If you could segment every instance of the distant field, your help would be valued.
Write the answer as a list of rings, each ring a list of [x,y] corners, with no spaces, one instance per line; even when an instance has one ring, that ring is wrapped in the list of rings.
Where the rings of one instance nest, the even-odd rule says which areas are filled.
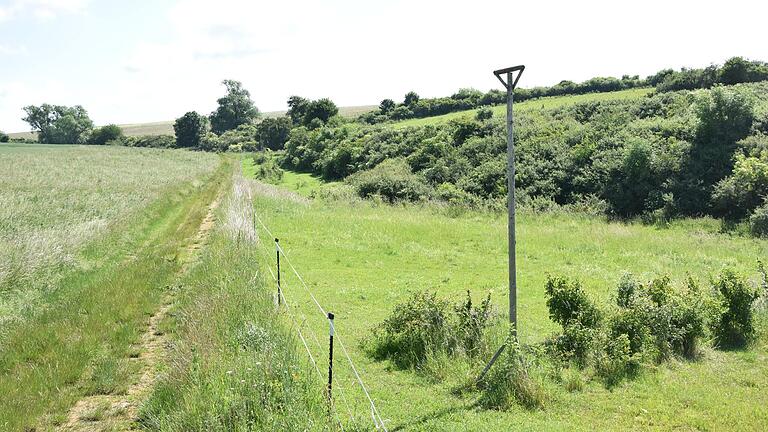
[[[550,109],[588,101],[599,101],[629,99],[641,98],[652,92],[654,88],[638,88],[613,92],[599,93],[592,93],[580,95],[575,95],[548,97],[524,101],[515,103],[514,107],[515,111],[525,111],[541,109]],[[393,123],[394,127],[420,126],[445,122],[458,118],[474,116],[478,109],[472,109],[438,116],[415,119],[411,119]],[[506,104],[490,107],[495,116],[503,116],[506,112]]]
[[[174,135],[173,125],[174,121],[162,121],[158,122],[127,124],[120,125],[126,135],[130,136],[153,135]],[[339,112],[343,117],[354,118],[362,114],[377,108],[374,104],[367,106],[358,106],[340,107]],[[19,138],[32,139],[36,138],[36,134],[32,132],[19,132],[17,133],[10,133],[9,136],[13,138]],[[266,117],[271,118],[285,115],[286,111],[274,111],[262,113]]]

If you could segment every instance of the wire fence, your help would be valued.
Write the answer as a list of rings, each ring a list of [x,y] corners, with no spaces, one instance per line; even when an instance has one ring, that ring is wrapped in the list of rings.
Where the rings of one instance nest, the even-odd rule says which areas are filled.
[[[309,360],[321,381],[325,379],[318,364],[317,357],[311,352],[315,348],[320,352],[325,352],[319,338],[309,325],[309,321],[301,308],[292,302],[289,302],[285,295],[285,284],[273,270],[271,265],[267,265],[269,272],[277,288],[277,304],[282,303],[291,323],[296,328],[299,338],[307,353]],[[337,341],[354,377],[355,382],[359,385],[366,399],[374,427],[378,430],[388,431],[378,409],[348,351],[338,328],[329,323],[333,328],[331,335]],[[301,286],[321,315],[324,321],[328,319],[328,312],[322,306],[281,245],[274,234],[254,210],[254,228],[257,221],[271,239],[275,240],[276,262],[282,257]],[[341,380],[337,379],[333,383],[333,389],[338,390],[339,401],[345,408],[352,423],[356,421],[354,411],[347,398]],[[328,393],[330,407],[337,422],[342,431],[344,430],[343,424],[335,407],[335,402]],[[272,254],[266,242],[260,242],[261,246],[265,249],[267,257]],[[315,347],[311,348],[306,335],[310,336],[309,340],[315,343]],[[330,385],[326,390],[330,392]],[[334,371],[334,377],[338,375]]]

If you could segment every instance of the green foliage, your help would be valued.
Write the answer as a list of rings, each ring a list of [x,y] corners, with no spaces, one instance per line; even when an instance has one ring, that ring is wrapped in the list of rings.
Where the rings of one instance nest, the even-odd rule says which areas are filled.
[[[548,297],[547,302],[550,318],[564,327],[568,326],[575,322],[586,328],[596,328],[600,323],[602,319],[602,314],[598,308],[594,305],[582,288],[580,282],[576,280],[570,280],[564,277],[550,276],[546,280],[545,291]]]
[[[390,203],[400,201],[418,201],[429,197],[432,192],[430,188],[420,176],[412,173],[407,163],[402,159],[392,159],[383,162],[370,170],[359,172],[349,178],[350,183],[361,197],[365,198],[374,196],[378,196]]]
[[[473,306],[469,291],[465,301],[455,305],[446,300],[438,298],[436,293],[416,292],[404,302],[397,305],[387,319],[375,329],[374,334],[372,354],[376,359],[389,359],[400,368],[413,368],[425,370],[427,362],[442,355],[453,356],[457,354],[474,357],[486,352],[485,333],[492,322],[492,312],[490,302],[490,295],[478,306]]]
[[[2,131],[0,131],[0,143],[5,143],[9,142],[9,135],[5,133]]]
[[[463,348],[465,353],[471,357],[474,357],[482,351],[485,331],[491,318],[491,298],[490,293],[479,306],[473,306],[470,290],[467,290],[466,300],[455,307],[455,312],[458,319],[457,324],[459,343]]]
[[[396,105],[394,101],[391,99],[385,99],[380,102],[379,106],[379,110],[382,114],[386,115],[390,113],[394,109]]]
[[[312,129],[316,129],[327,123],[330,119],[338,114],[338,107],[330,99],[326,98],[315,100],[310,100],[297,96],[291,96],[288,101],[288,110],[286,114],[291,120],[294,126],[303,126]]]
[[[410,107],[416,103],[420,100],[420,96],[415,92],[411,91],[405,94],[403,105]]]
[[[188,112],[174,122],[174,128],[176,139],[176,146],[183,148],[198,148],[202,146],[203,140],[208,132],[209,124],[207,118],[195,112]]]
[[[122,129],[119,126],[112,124],[94,129],[91,134],[88,140],[88,144],[104,145],[111,141],[119,140],[124,137]]]
[[[731,174],[716,185],[713,194],[713,207],[715,212],[731,221],[739,220],[758,208],[764,201],[765,196],[768,195],[768,151],[757,157],[736,154],[734,166]]]
[[[176,137],[169,135],[148,135],[146,136],[128,136],[106,143],[109,145],[122,145],[130,147],[166,148],[172,148],[176,147]]]
[[[742,93],[721,87],[717,87],[709,92],[703,93],[697,97],[693,106],[697,119],[695,138],[688,157],[684,160],[677,189],[675,193],[676,205],[679,211],[687,215],[693,215],[711,212],[711,197],[715,184],[728,175],[733,168],[733,157],[738,141],[746,137],[749,132],[754,117],[752,100]]]
[[[493,112],[491,109],[487,108],[483,107],[485,108],[480,108],[476,113],[475,118],[476,120],[481,122],[486,120],[490,120],[493,116]]]
[[[617,159],[617,165],[611,168],[608,174],[604,195],[615,213],[623,218],[643,213],[649,207],[648,201],[654,191],[659,190],[662,180],[657,174],[653,161],[653,151],[650,145],[645,141],[635,138],[625,145],[623,155]]]
[[[749,217],[749,229],[751,234],[756,237],[768,237],[768,204],[763,204],[755,209]]]
[[[540,374],[535,375],[535,358],[520,346],[511,329],[505,343],[505,350],[483,380],[478,385],[482,391],[477,404],[484,409],[507,410],[518,405],[530,410],[543,409],[550,398],[542,383]]]
[[[218,135],[230,130],[234,129],[243,124],[247,124],[251,123],[260,116],[260,112],[253,102],[250,97],[250,93],[243,87],[241,82],[232,80],[225,80],[221,82],[226,88],[227,93],[224,97],[217,99],[218,108],[210,114],[210,120],[211,130]],[[184,145],[180,145],[180,147],[191,147]]]
[[[321,98],[321,99],[310,101],[307,106],[303,121],[303,125],[308,126],[314,121],[318,120],[323,124],[327,123],[330,119],[338,114],[338,108],[334,102],[327,98]]]
[[[65,106],[44,104],[40,106],[29,106],[23,107],[26,115],[22,120],[30,124],[33,130],[38,132],[38,139],[40,143],[57,144],[81,144],[86,143],[94,124],[89,117],[87,111],[81,106],[69,107]]]
[[[282,180],[284,172],[277,164],[274,158],[262,153],[259,153],[253,157],[256,168],[255,175],[257,179],[276,184]]]
[[[280,150],[283,149],[285,144],[288,140],[292,126],[290,117],[281,117],[277,118],[265,118],[256,125],[255,138],[259,145],[260,149]]]
[[[738,275],[733,270],[725,269],[714,282],[714,287],[717,297],[721,304],[722,308],[720,315],[712,324],[712,330],[717,346],[728,349],[745,347],[754,339],[755,334],[753,304],[758,297],[758,293],[751,287]]]

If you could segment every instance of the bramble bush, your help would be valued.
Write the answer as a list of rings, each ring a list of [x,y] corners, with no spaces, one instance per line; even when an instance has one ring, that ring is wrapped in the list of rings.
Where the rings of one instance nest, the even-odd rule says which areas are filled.
[[[437,297],[436,293],[418,292],[411,295],[406,301],[395,306],[390,316],[375,329],[371,353],[375,359],[389,359],[398,367],[425,370],[426,364],[430,359],[444,355],[451,355],[461,354],[471,358],[487,351],[485,343],[486,331],[492,323],[494,317],[490,301],[490,294],[480,305],[474,306],[468,290],[466,301],[455,305],[448,301]]]
[[[351,176],[348,180],[362,198],[378,196],[391,203],[399,201],[417,201],[428,198],[432,194],[432,190],[420,176],[412,173],[407,163],[402,159],[394,159],[383,162],[370,170],[357,173]]]
[[[712,324],[712,330],[716,346],[727,349],[740,348],[747,346],[754,339],[755,333],[753,304],[758,298],[758,292],[732,270],[726,268],[714,282],[714,290],[722,308],[722,313]]]

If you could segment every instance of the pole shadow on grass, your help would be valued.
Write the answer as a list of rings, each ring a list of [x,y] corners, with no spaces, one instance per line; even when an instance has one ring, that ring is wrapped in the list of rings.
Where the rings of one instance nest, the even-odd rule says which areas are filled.
[[[404,431],[429,422],[433,420],[437,420],[454,413],[461,411],[466,411],[473,408],[476,404],[472,404],[470,405],[454,406],[449,408],[445,408],[437,410],[419,417],[415,419],[396,426],[389,430],[394,431]]]

